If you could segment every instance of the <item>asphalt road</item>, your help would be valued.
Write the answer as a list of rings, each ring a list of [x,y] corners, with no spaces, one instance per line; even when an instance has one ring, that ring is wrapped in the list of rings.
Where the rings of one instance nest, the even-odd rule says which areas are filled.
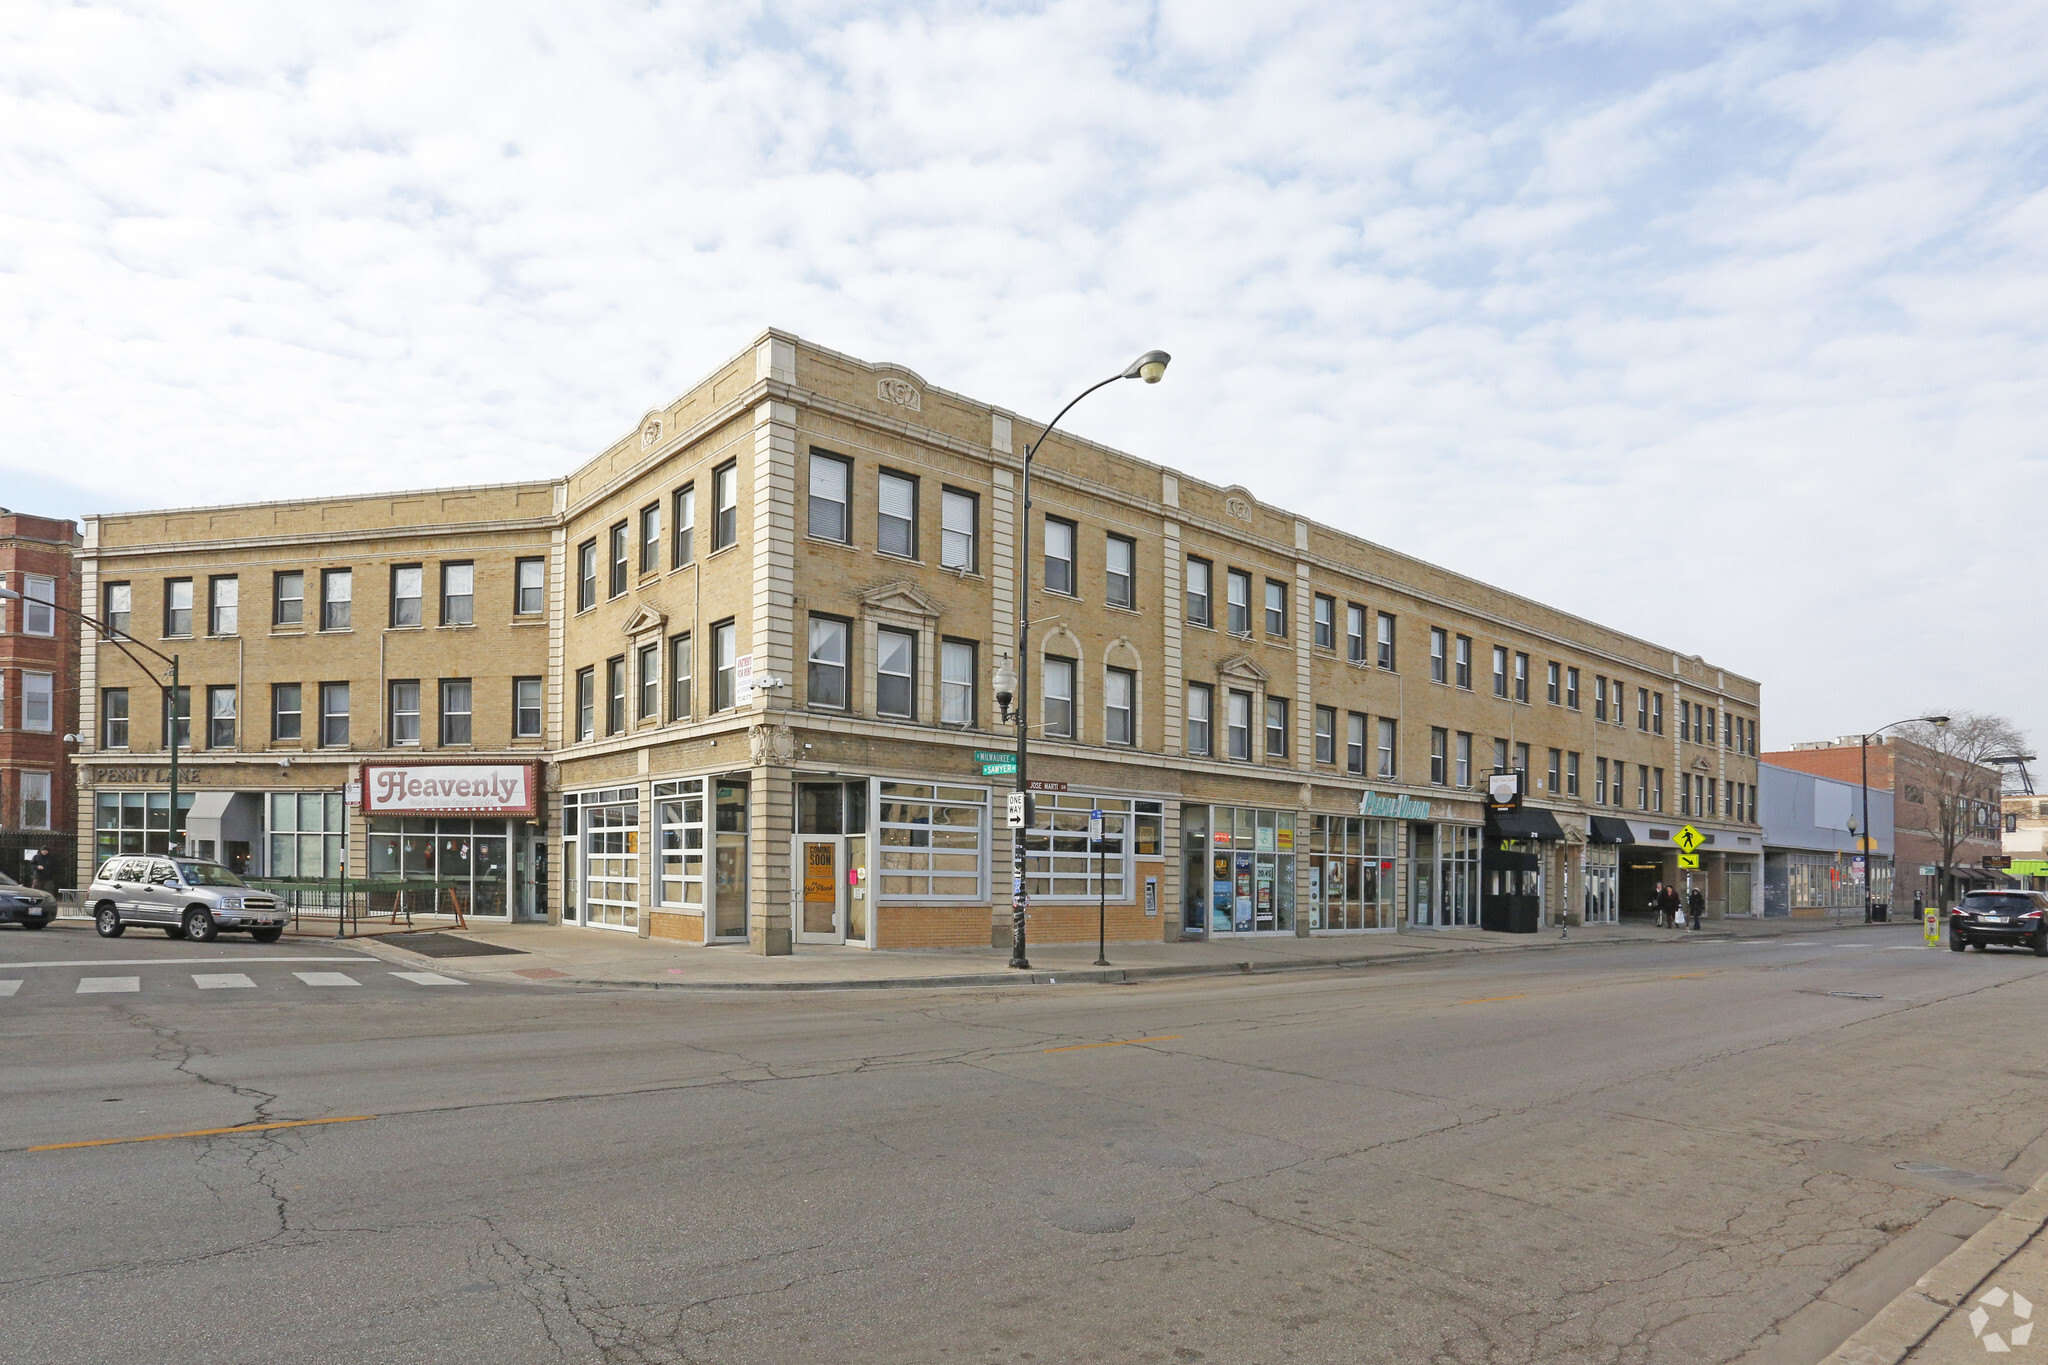
[[[1082,1362],[1789,1362],[1814,1360],[2048,1166],[2048,963],[2020,954],[1922,950],[1910,926],[1783,940],[1586,948],[1414,966],[1128,986],[714,996],[419,981],[336,948],[1,931],[0,1020],[0,1358],[10,1362]],[[92,1146],[66,1145],[317,1119],[348,1121]],[[440,977],[459,961],[403,969]]]

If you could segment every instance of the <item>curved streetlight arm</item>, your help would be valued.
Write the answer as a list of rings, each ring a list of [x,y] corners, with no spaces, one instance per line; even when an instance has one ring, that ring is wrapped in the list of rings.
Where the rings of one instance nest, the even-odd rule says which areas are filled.
[[[176,660],[139,640],[115,630],[91,615],[59,603],[30,599],[18,591],[0,586],[0,600],[13,600],[36,603],[73,616],[97,630],[107,642],[115,645],[146,674],[152,671],[140,662],[125,646],[132,644],[150,653],[169,666],[176,667]]]

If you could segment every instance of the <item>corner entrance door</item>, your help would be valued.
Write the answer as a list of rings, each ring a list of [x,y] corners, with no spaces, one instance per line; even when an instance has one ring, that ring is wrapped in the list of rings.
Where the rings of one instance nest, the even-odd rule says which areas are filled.
[[[794,841],[797,861],[796,874],[800,890],[799,917],[795,936],[798,942],[820,944],[844,944],[846,934],[844,837],[835,835],[821,836],[797,836]]]

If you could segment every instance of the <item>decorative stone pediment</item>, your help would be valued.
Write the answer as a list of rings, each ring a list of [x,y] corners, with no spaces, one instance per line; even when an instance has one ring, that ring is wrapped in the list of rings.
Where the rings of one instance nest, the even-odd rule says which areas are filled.
[[[787,725],[765,724],[752,726],[748,731],[750,758],[751,764],[787,766],[795,762],[797,752],[796,733]]]
[[[1232,486],[1225,489],[1224,508],[1226,514],[1236,519],[1248,522],[1252,520],[1255,503],[1248,491],[1240,486]]]
[[[863,589],[859,595],[864,614],[890,614],[936,620],[942,613],[942,606],[938,601],[918,589],[906,580],[892,580]]]
[[[643,448],[652,447],[660,438],[663,427],[662,419],[658,414],[650,413],[643,421],[640,434]]]
[[[1270,675],[1248,656],[1239,654],[1227,657],[1216,666],[1219,679],[1254,684],[1262,687],[1269,681]]]
[[[630,637],[648,633],[665,631],[668,615],[657,606],[643,601],[636,604],[623,625],[622,633]]]

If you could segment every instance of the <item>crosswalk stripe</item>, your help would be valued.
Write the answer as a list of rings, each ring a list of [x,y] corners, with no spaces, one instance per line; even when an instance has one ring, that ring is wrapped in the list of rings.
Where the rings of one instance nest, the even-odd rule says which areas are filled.
[[[121,976],[119,977],[85,977],[80,979],[75,993],[101,993],[136,992],[140,990],[140,978],[136,976]]]
[[[343,973],[337,972],[293,972],[295,976],[310,986],[358,986],[359,982]]]
[[[431,972],[415,971],[394,971],[389,974],[422,986],[465,985],[469,983]]]
[[[0,980],[0,997],[9,997],[18,991],[22,983],[21,979]]]
[[[239,973],[220,973],[218,974],[193,974],[192,978],[196,986],[200,989],[254,988],[255,984],[247,975]]]

